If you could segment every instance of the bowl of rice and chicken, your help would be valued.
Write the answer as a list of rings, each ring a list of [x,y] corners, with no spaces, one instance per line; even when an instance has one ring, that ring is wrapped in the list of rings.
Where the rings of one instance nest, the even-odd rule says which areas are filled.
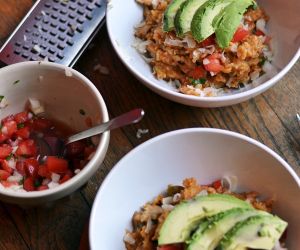
[[[225,0],[142,0],[123,2],[119,0],[111,0],[108,5],[107,18],[107,25],[111,41],[119,57],[141,82],[157,93],[171,100],[188,105],[203,107],[213,107],[230,105],[244,101],[261,93],[276,83],[292,66],[300,56],[297,26],[283,20],[275,8],[279,1],[275,1],[272,5],[266,1],[257,2],[248,0],[239,1]],[[117,22],[117,18],[126,8],[130,9],[131,14],[125,17],[127,22]],[[299,20],[291,4],[286,7],[290,15]],[[285,33],[285,37],[277,35]],[[287,35],[286,30],[291,31]]]

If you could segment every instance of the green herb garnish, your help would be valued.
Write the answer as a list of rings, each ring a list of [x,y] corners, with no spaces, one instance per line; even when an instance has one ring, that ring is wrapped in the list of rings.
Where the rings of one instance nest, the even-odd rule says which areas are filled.
[[[262,57],[259,63],[260,66],[263,66],[267,60],[265,57]]]
[[[34,185],[35,187],[39,187],[41,185],[41,181],[37,179],[37,180],[34,181]]]
[[[24,177],[19,181],[19,185],[23,185],[24,183]]]
[[[13,153],[10,153],[6,158],[7,162],[8,161],[13,157]]]
[[[16,80],[13,84],[14,85],[20,82],[20,80]]]
[[[87,113],[82,109],[80,109],[79,112],[81,115],[85,115]]]
[[[2,95],[0,95],[0,103],[4,98],[4,96]]]
[[[207,81],[206,80],[205,78],[201,78],[197,79],[190,78],[190,81],[193,86],[195,86],[199,84],[203,84]]]
[[[19,129],[24,128],[25,124],[24,123],[20,123],[18,124],[17,125],[18,130]]]

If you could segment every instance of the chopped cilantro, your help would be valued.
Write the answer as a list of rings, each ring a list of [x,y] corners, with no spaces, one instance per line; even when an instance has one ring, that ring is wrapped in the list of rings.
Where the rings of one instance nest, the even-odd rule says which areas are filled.
[[[2,95],[0,95],[0,102],[3,100],[4,96]]]
[[[34,186],[37,187],[39,187],[41,185],[41,181],[37,179],[34,181]]]
[[[13,153],[10,153],[6,158],[7,162],[8,161],[13,157]]]
[[[190,80],[191,84],[195,86],[199,84],[203,84],[207,81],[206,80],[205,78],[195,79],[191,78]]]
[[[24,177],[19,181],[19,185],[23,185],[24,183]]]
[[[261,65],[262,67],[267,60],[265,57],[262,57],[259,63],[260,67]]]
[[[79,112],[81,115],[85,115],[87,113],[82,109],[80,109]]]
[[[13,84],[14,85],[20,82],[20,80],[16,80]]]
[[[24,123],[20,123],[18,124],[17,125],[18,130],[19,129],[24,128],[25,124]]]

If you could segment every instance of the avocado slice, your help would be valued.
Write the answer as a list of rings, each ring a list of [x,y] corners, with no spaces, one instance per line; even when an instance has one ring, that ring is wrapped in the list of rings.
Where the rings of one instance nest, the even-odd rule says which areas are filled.
[[[234,0],[234,1],[222,10],[213,20],[213,21],[212,25],[215,31],[216,36],[216,40],[219,46],[219,47],[224,48],[228,47],[230,42],[231,41],[233,37],[235,32],[240,24],[244,13],[247,9],[249,7],[256,4],[253,0]]]
[[[196,41],[200,42],[207,38],[215,32],[215,31],[212,25],[213,19],[227,6],[235,0],[211,0],[209,1],[208,1],[199,8],[195,13],[192,19],[191,26],[191,31],[194,38]]]
[[[164,13],[163,20],[163,31],[167,32],[172,30],[174,27],[174,19],[177,12],[180,7],[186,0],[173,0],[168,6]]]
[[[177,12],[174,20],[176,32],[178,36],[183,36],[183,35],[191,30],[191,25],[192,19],[195,13],[198,9],[200,7],[205,3],[209,1],[210,0],[187,0],[186,2],[182,4],[180,8]]]
[[[244,220],[252,216],[261,215],[268,215],[268,213],[260,211],[254,209],[244,208],[232,208],[234,209],[227,210],[219,213],[207,219],[209,222],[204,230],[201,227],[197,229],[188,242],[189,244],[187,250],[214,250],[218,245],[220,241],[223,237],[225,233],[227,233],[230,229],[234,227],[236,223]]]
[[[192,200],[182,202],[178,205],[171,211],[162,225],[159,235],[158,240],[158,244],[160,245],[176,243],[185,242],[190,236],[192,231],[196,229],[200,221],[206,217],[211,216],[218,213],[235,207],[249,208],[253,207],[248,203],[232,196],[233,195],[219,194],[211,194],[206,196],[200,196]]]
[[[271,215],[257,215],[249,218],[243,221],[239,222],[228,232],[224,236],[216,250],[225,250],[248,249],[246,248],[255,249],[264,249],[269,250],[273,249],[276,241],[278,241],[287,226],[287,222],[283,221],[279,217]]]

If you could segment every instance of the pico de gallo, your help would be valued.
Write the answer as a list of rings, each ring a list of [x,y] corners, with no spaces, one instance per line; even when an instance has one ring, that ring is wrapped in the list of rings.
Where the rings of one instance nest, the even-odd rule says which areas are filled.
[[[39,191],[53,188],[67,181],[80,171],[93,156],[96,146],[88,139],[68,144],[62,155],[58,155],[57,142],[58,140],[62,141],[67,136],[71,134],[71,130],[51,119],[44,118],[37,116],[29,110],[24,111],[16,114],[10,115],[1,120],[0,139],[0,188],[7,188],[18,191]],[[36,138],[39,138],[46,142],[50,149],[51,155],[41,156],[39,143]]]

